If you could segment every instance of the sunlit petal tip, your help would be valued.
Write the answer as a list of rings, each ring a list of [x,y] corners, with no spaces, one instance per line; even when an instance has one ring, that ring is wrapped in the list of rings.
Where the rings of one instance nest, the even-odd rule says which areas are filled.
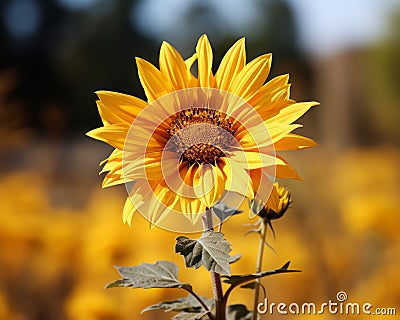
[[[244,48],[245,46],[246,39],[247,38],[244,37],[240,38],[232,45],[230,49],[232,49],[232,48],[237,46],[242,47]]]
[[[260,56],[260,60],[264,62],[266,66],[267,64],[270,69],[272,62],[272,53],[267,53],[269,54],[265,54]]]
[[[177,53],[177,50],[169,43],[165,41],[163,41],[161,45],[160,51],[160,55],[161,55],[166,51],[171,53],[174,52],[172,53]]]
[[[140,76],[140,72],[144,70],[148,70],[150,66],[154,67],[151,63],[144,59],[139,57],[137,57],[135,58],[137,67],[139,72],[139,76]]]
[[[289,83],[290,77],[290,75],[289,74],[285,74],[281,76],[283,77],[281,78],[283,78],[285,83]]]
[[[304,181],[304,180],[294,169],[293,171],[290,169],[286,168],[282,168],[282,170],[279,168],[277,168],[277,176],[281,177],[279,178],[291,179],[299,181]],[[286,175],[283,174],[283,171],[287,171]]]
[[[313,107],[316,106],[321,106],[321,103],[316,101],[312,101],[310,102]]]
[[[155,70],[156,68],[153,64],[146,60],[142,58],[138,57],[136,57],[136,63],[139,73],[139,77],[140,75],[140,73],[144,71],[149,71],[154,68]]]
[[[201,41],[205,41],[209,42],[207,34],[206,35],[205,33],[201,35],[198,41],[199,44]]]
[[[100,95],[103,94],[101,93],[105,91],[102,90],[98,90],[93,93],[96,94],[99,99],[99,100],[97,100],[98,102],[101,98]]]
[[[84,134],[87,136],[93,139],[100,140],[100,141],[109,142],[106,139],[102,138],[102,131],[103,127],[99,128],[93,129],[86,133]]]
[[[313,107],[321,106],[320,102],[314,101],[311,101],[307,102],[296,102],[295,105],[300,105],[307,109],[307,110]]]
[[[94,92],[98,97],[100,100],[102,96],[106,96],[109,95],[113,93],[117,94],[117,93],[106,90],[98,90]]]
[[[301,146],[300,149],[310,148],[313,147],[317,147],[318,145],[318,143],[312,139],[309,139],[309,144],[304,146]]]
[[[91,131],[85,133],[85,135],[91,138],[96,139],[95,135],[94,135],[93,131],[97,129],[94,129],[90,130]],[[101,162],[100,161],[100,166],[101,166],[104,160]]]
[[[239,47],[243,48],[245,54],[246,52],[246,41],[245,37],[243,37],[239,39],[235,44],[236,46],[236,43]]]
[[[141,58],[137,57],[135,57],[135,60],[139,75],[140,75],[140,70],[144,68],[143,67],[145,63],[146,61],[147,63],[147,61]]]
[[[149,63],[148,61],[144,59],[139,57],[135,57],[136,64],[138,68],[139,69],[143,68],[146,64],[150,64]]]
[[[139,57],[135,57],[136,64],[137,63],[141,63],[143,61],[147,61],[145,60],[144,59]]]

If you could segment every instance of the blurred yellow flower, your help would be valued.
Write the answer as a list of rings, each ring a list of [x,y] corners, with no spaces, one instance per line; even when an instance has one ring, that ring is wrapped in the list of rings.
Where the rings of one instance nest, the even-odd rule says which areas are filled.
[[[10,309],[6,300],[7,300],[7,298],[0,290],[0,319],[16,319],[16,315],[13,315]]]
[[[398,226],[400,222],[400,211],[398,203],[400,189],[398,167],[400,157],[398,151],[387,147],[382,147],[371,149],[356,149],[343,154],[336,164],[337,168],[333,167],[334,172],[333,176],[331,189],[333,194],[333,201],[340,197],[341,201],[338,204],[344,226],[348,230],[355,235],[370,234],[380,234],[386,239],[398,237]],[[383,156],[385,160],[385,165],[378,165]]]
[[[65,307],[70,320],[79,320],[83,319],[90,320],[116,320],[125,318],[121,313],[121,309],[118,303],[109,295],[99,290],[91,290],[84,288],[79,288],[68,300]]]
[[[298,178],[296,171],[280,157],[275,155],[275,151],[300,149],[315,146],[314,140],[290,133],[301,125],[291,124],[317,103],[313,102],[297,103],[289,98],[288,75],[279,76],[264,84],[270,70],[272,54],[264,54],[246,64],[245,39],[240,39],[227,51],[215,75],[212,71],[213,52],[205,34],[198,41],[195,54],[185,61],[172,45],[164,42],[160,49],[159,69],[143,59],[137,58],[138,71],[148,102],[131,96],[113,92],[99,91],[97,104],[104,126],[89,132],[89,136],[112,145],[115,149],[106,161],[103,171],[108,172],[103,183],[104,187],[131,181],[135,182],[124,207],[123,220],[130,224],[134,211],[147,212],[152,223],[157,224],[173,211],[182,213],[194,223],[206,209],[211,207],[228,192],[239,194],[244,198],[253,199],[258,196],[266,201],[272,187],[266,175],[284,178]],[[197,78],[192,74],[191,68],[196,59],[198,64]],[[269,203],[277,211],[278,193],[272,192],[275,201]]]
[[[376,191],[376,192],[350,196],[342,203],[342,218],[345,225],[350,231],[356,234],[375,233],[381,233],[385,238],[394,237],[398,237],[398,228],[400,221],[400,211],[398,207],[398,195]]]

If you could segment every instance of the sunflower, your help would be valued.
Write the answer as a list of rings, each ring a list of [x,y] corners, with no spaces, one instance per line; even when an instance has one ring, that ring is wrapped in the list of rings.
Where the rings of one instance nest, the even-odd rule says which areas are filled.
[[[140,58],[136,59],[139,77],[148,101],[128,95],[107,91],[98,91],[97,106],[104,125],[87,133],[91,137],[105,142],[116,148],[104,162],[103,172],[107,172],[102,187],[125,183],[131,187],[123,212],[123,222],[130,224],[135,211],[139,211],[153,224],[169,228],[182,228],[182,221],[177,218],[183,216],[195,225],[205,211],[220,201],[226,202],[233,201],[238,208],[245,199],[261,199],[277,210],[279,196],[273,187],[274,177],[300,179],[295,170],[274,151],[301,149],[317,145],[310,139],[291,132],[302,125],[292,123],[318,103],[314,102],[297,103],[289,98],[290,88],[287,75],[278,76],[266,82],[271,66],[272,54],[264,54],[246,64],[245,39],[240,39],[227,51],[216,72],[212,73],[213,55],[211,46],[206,35],[202,35],[198,41],[195,53],[185,61],[175,48],[166,42],[162,44],[159,57],[159,68]],[[197,60],[197,77],[191,70]]]

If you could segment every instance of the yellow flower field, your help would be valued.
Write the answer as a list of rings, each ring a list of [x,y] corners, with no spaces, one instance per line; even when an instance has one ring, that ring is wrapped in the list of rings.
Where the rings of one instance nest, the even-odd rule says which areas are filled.
[[[176,234],[156,228],[151,231],[148,222],[139,215],[134,215],[131,228],[121,223],[120,218],[125,192],[122,187],[103,190],[97,185],[93,185],[89,198],[83,206],[56,205],[52,203],[53,181],[37,169],[10,172],[0,177],[0,215],[1,219],[0,230],[0,319],[18,320],[23,319],[169,319],[168,314],[158,311],[137,315],[148,305],[182,296],[178,290],[103,289],[104,284],[119,278],[112,265],[133,265],[165,259],[172,260],[180,266],[180,278],[193,284],[201,295],[211,295],[207,273],[204,269],[185,270],[181,256],[172,253]],[[307,164],[313,150],[298,160],[303,176],[307,176],[307,188],[297,182],[291,185],[293,204],[284,217],[274,223],[277,240],[270,233],[267,240],[274,247],[276,254],[267,248],[264,268],[277,268],[290,259],[293,268],[302,270],[301,274],[276,276],[263,280],[272,302],[308,302],[321,303],[335,298],[337,292],[345,290],[351,302],[368,302],[377,307],[399,307],[400,295],[397,278],[400,265],[400,241],[398,234],[400,215],[398,204],[399,188],[398,166],[400,151],[388,148],[354,149],[337,156],[334,163],[317,152],[312,167]],[[242,225],[251,222],[245,214],[231,218],[224,227],[233,245],[233,254],[241,252],[243,258],[233,265],[233,273],[253,272],[255,267],[251,263],[257,251],[257,237],[253,235],[242,236],[249,228]],[[232,296],[231,303],[246,302],[250,307],[252,300],[251,291],[242,288]],[[333,315],[315,315],[316,319],[335,319]],[[376,165],[380,159],[385,159],[385,166]],[[379,319],[393,319],[393,316],[380,316]],[[329,173],[324,169],[329,163],[332,169]],[[321,187],[323,178],[328,182]],[[353,319],[364,318],[361,314]],[[66,194],[78,192],[73,189]]]

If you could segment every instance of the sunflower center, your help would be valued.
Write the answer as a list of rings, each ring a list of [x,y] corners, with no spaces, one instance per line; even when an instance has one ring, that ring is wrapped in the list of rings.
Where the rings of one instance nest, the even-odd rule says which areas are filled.
[[[214,163],[218,158],[223,157],[234,141],[233,135],[234,131],[232,127],[232,122],[228,115],[214,109],[202,108],[191,108],[182,111],[176,114],[171,117],[169,133],[171,137],[172,146],[174,151],[181,154],[181,160],[193,163]]]

